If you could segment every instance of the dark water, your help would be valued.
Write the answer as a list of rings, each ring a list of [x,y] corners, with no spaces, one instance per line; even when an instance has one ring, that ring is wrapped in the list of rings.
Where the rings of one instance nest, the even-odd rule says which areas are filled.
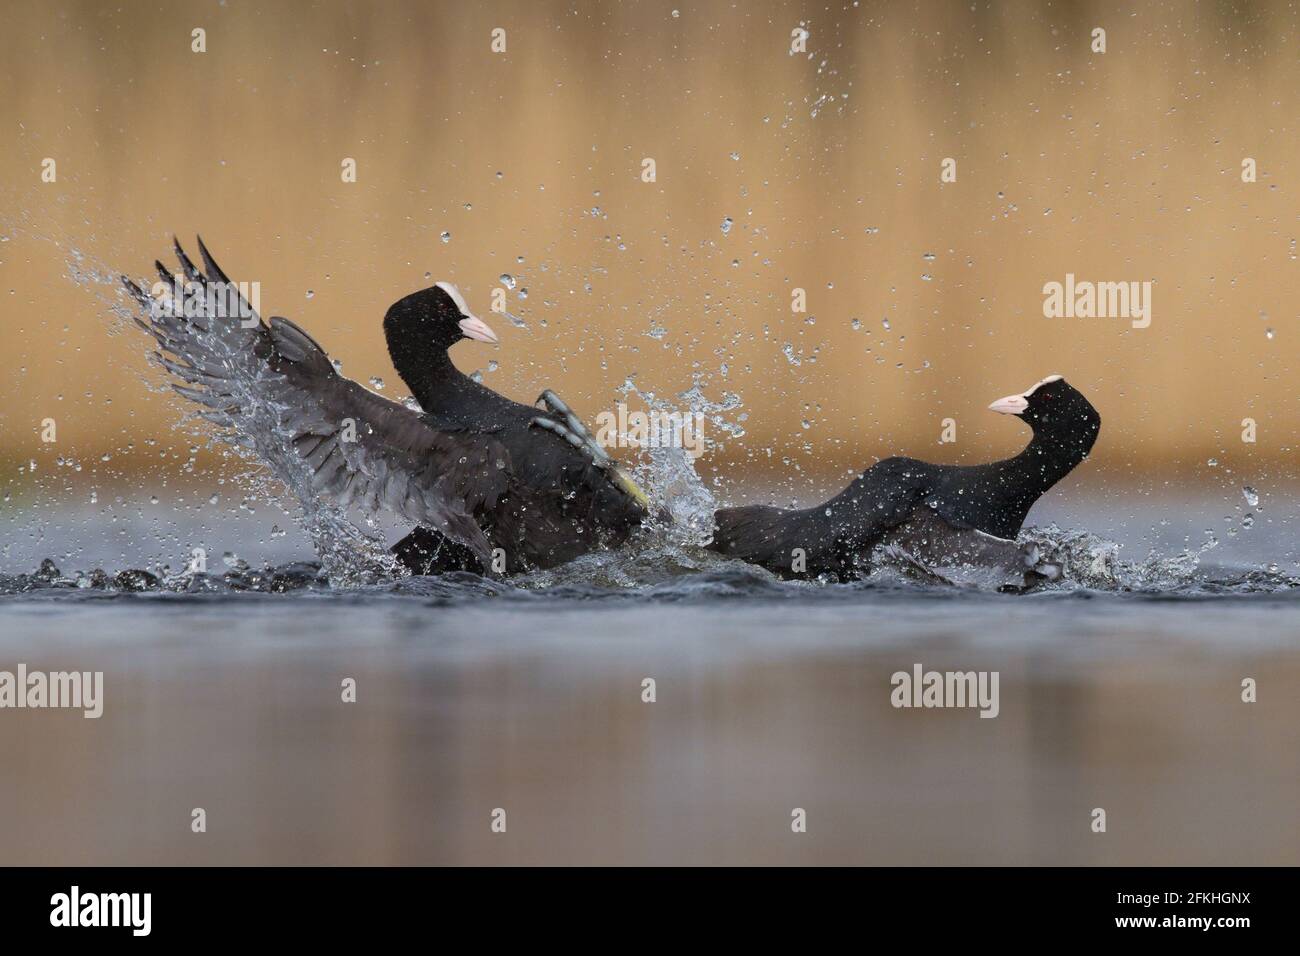
[[[1250,560],[1214,564],[1173,551],[1121,561],[1109,541],[1057,531],[1049,535],[1072,569],[1064,585],[1022,596],[915,582],[897,571],[838,586],[778,583],[764,573],[675,547],[598,559],[520,582],[420,578],[351,588],[329,587],[309,564],[276,563],[270,573],[236,563],[137,593],[147,578],[91,584],[86,563],[40,574],[30,561],[0,582],[0,667],[104,672],[104,716],[92,721],[71,710],[0,710],[0,855],[5,863],[966,863],[1297,864],[1300,854],[1300,596],[1294,565],[1267,560],[1289,543],[1261,523],[1249,545],[1229,543]],[[904,709],[891,706],[891,674],[923,669],[999,672],[998,716],[982,720],[975,709]],[[191,812],[206,810],[207,833],[191,833]],[[1107,832],[1091,832],[1093,808],[1106,809]],[[1241,701],[1243,679],[1257,681],[1258,702]],[[793,809],[807,812],[807,833],[791,832]],[[506,833],[491,832],[494,810],[506,811]],[[356,680],[356,702],[340,699],[344,679]],[[655,681],[655,702],[642,701],[645,679]]]

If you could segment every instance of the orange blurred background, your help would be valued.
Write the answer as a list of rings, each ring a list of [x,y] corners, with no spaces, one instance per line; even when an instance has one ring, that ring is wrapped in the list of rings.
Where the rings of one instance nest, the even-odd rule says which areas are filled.
[[[109,313],[114,286],[68,279],[78,269],[146,275],[176,235],[201,233],[232,278],[261,283],[262,311],[299,321],[358,379],[384,378],[390,398],[406,394],[387,360],[379,321],[390,302],[437,279],[454,280],[503,338],[499,350],[463,342],[454,357],[496,389],[525,402],[552,386],[588,419],[615,405],[624,379],[673,402],[696,380],[712,402],[734,393],[744,405],[724,417],[745,430],[710,449],[700,466],[722,477],[760,478],[794,495],[817,492],[890,453],[972,462],[1017,451],[1026,432],[983,408],[993,399],[1061,372],[1095,401],[1106,423],[1086,480],[1211,481],[1229,471],[1293,480],[1300,434],[1297,374],[1297,30],[1292,4],[860,4],[832,11],[778,3],[229,3],[139,4],[7,2],[0,48],[0,337],[8,371],[0,405],[0,455],[8,488],[21,493],[29,471],[81,465],[77,480],[105,483],[178,479],[193,440],[173,430],[182,401],[142,385],[148,341]],[[1042,286],[1069,273],[1094,281],[1153,281],[1153,324],[1139,331],[1121,319],[1044,319]],[[526,328],[488,310],[503,273],[516,278],[507,306]],[[957,443],[938,444],[943,418],[956,419]],[[808,29],[807,54],[790,54],[792,31]],[[807,290],[808,314],[790,312],[794,288]],[[939,182],[944,157],[957,160],[957,182]],[[196,472],[228,468],[200,449]],[[1107,53],[1091,52],[1093,27],[1106,29]],[[44,418],[57,421],[58,442],[39,441]],[[1257,161],[1258,182],[1241,182],[1244,157]],[[1255,445],[1240,440],[1246,417],[1259,423]],[[491,30],[505,29],[506,53],[491,52]],[[43,159],[57,161],[57,182],[41,182]],[[193,29],[206,30],[206,53],[191,51]],[[340,177],[345,158],[357,161],[357,182]],[[640,179],[645,157],[656,160],[656,181]]]

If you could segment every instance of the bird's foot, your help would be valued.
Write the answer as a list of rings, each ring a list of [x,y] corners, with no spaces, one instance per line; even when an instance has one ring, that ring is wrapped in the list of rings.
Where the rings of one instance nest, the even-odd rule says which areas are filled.
[[[537,398],[537,404],[543,404],[553,417],[539,415],[532,418],[530,424],[553,432],[578,449],[586,452],[596,467],[606,471],[617,486],[644,507],[648,507],[648,496],[633,480],[620,469],[609,454],[599,444],[584,424],[552,390],[546,389]]]
[[[536,403],[544,405],[552,417],[548,419],[553,425],[562,426],[562,431],[550,427],[576,447],[584,448],[597,466],[604,468],[612,463],[611,457],[599,444],[584,424],[562,399],[548,388],[540,394]],[[534,419],[534,423],[540,423],[538,419]]]
[[[542,415],[536,415],[530,421],[530,425],[542,428],[551,431],[576,448],[587,453],[600,468],[605,466],[591,454],[591,448],[588,442],[579,434],[569,428],[567,424]]]

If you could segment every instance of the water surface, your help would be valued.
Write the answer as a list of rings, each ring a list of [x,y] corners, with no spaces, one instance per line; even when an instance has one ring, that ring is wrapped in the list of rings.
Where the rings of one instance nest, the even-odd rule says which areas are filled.
[[[259,593],[271,577],[218,566],[195,593],[127,592],[33,582],[0,599],[0,666],[105,671],[105,714],[96,721],[68,711],[0,711],[0,853],[6,863],[952,863],[1293,864],[1300,862],[1300,588],[1265,561],[1190,567],[1170,557],[1108,587],[1068,585],[1020,597],[917,583],[895,573],[837,587],[777,583],[764,573],[681,551],[594,560],[522,586],[464,575],[343,588],[308,582],[312,571],[282,566],[289,593]],[[892,708],[890,675],[919,663],[927,669],[999,671],[1000,715],[982,720],[975,711]],[[1257,679],[1259,702],[1241,702],[1241,680]],[[189,831],[193,808],[207,810],[208,833]],[[1090,832],[1092,810],[1107,810],[1107,833]],[[807,833],[791,833],[793,809],[807,811]],[[341,681],[357,680],[357,702],[341,701]],[[495,809],[506,810],[507,833],[490,831]],[[655,680],[656,702],[642,702],[644,679]]]

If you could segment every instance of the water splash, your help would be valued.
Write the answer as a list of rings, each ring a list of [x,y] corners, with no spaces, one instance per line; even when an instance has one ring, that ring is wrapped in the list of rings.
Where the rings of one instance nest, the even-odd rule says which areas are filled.
[[[686,448],[661,444],[647,448],[643,460],[633,469],[634,477],[649,495],[651,517],[646,531],[653,537],[675,547],[703,546],[712,540],[715,501],[694,467],[694,459]],[[624,402],[633,396],[646,405],[650,413],[671,416],[718,413],[724,406],[705,400],[696,387],[680,396],[686,403],[685,410],[651,392],[642,393],[630,377],[618,390]],[[710,439],[705,435],[700,435],[707,449]]]
[[[1121,546],[1087,531],[1062,529],[1053,523],[1045,527],[1024,529],[1017,540],[1039,547],[1044,560],[1058,564],[1062,570],[1060,581],[1049,586],[1066,589],[1088,589],[1100,591],[1189,592],[1221,593],[1227,591],[1285,590],[1300,586],[1300,579],[1282,573],[1277,567],[1238,569],[1209,567],[1204,558],[1219,546],[1219,539],[1211,534],[1199,548],[1186,549],[1171,555],[1151,551],[1141,560],[1130,561],[1120,558]]]

